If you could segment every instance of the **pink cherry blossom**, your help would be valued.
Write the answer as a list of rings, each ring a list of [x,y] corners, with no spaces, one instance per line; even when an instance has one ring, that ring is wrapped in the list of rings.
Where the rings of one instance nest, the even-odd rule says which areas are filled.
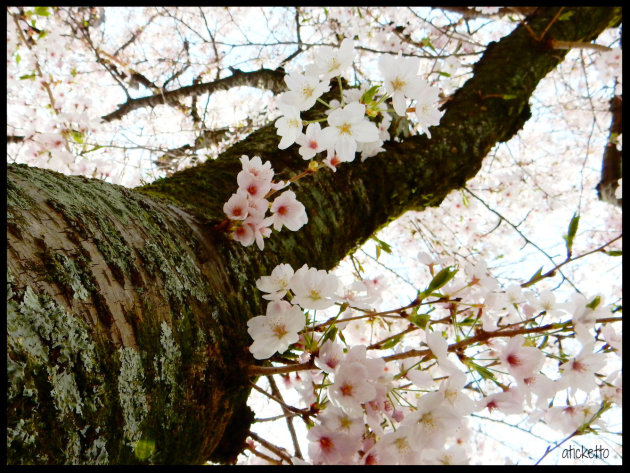
[[[362,411],[361,404],[372,400],[376,394],[375,387],[367,379],[368,370],[364,365],[358,362],[346,362],[340,367],[335,375],[335,380],[333,385],[328,389],[328,393],[332,402],[347,412],[352,415],[359,415]]]
[[[285,225],[290,231],[296,231],[308,222],[308,218],[303,204],[298,201],[293,191],[285,191],[273,201],[271,208],[273,215],[273,224],[275,230],[279,230]]]
[[[318,356],[315,359],[315,365],[323,371],[327,373],[334,373],[341,363],[345,356],[343,352],[343,346],[339,343],[327,339],[320,347]]]
[[[589,392],[596,388],[596,382],[595,373],[604,367],[606,363],[606,355],[602,353],[593,353],[594,343],[592,342],[583,347],[580,353],[575,357],[560,366],[560,370],[562,373],[561,381],[564,386],[569,387],[574,390],[578,389]]]
[[[319,123],[312,123],[307,126],[305,133],[298,136],[295,142],[301,146],[298,151],[302,157],[306,160],[312,159],[316,154],[323,151],[327,148],[327,144],[323,139],[321,127]]]
[[[501,350],[499,358],[503,366],[507,368],[510,374],[518,380],[533,377],[541,367],[545,358],[541,351],[534,347],[528,346],[524,346],[525,339],[523,335],[518,335],[509,339],[507,343]]]
[[[248,201],[246,193],[240,193],[236,192],[224,205],[223,210],[230,219],[235,220],[244,220],[248,215]]]

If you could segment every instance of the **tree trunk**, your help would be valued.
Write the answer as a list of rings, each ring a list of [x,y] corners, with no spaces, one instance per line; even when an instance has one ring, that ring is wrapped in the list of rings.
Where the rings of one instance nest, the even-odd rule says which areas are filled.
[[[230,240],[216,225],[225,218],[221,207],[234,191],[242,153],[271,161],[278,178],[286,179],[307,167],[294,147],[280,152],[273,124],[257,131],[216,159],[134,191],[83,177],[71,177],[22,165],[9,165],[7,182],[8,374],[8,463],[199,463],[209,460],[230,463],[241,450],[253,415],[245,405],[250,390],[245,368],[254,361],[248,351],[247,319],[265,312],[254,281],[281,262],[329,269],[376,230],[408,210],[438,205],[450,190],[460,187],[479,170],[483,158],[496,142],[509,140],[529,117],[528,99],[539,81],[558,64],[566,52],[549,49],[546,40],[591,41],[605,28],[621,22],[621,8],[563,9],[574,14],[555,17],[558,8],[541,8],[527,20],[530,30],[539,35],[551,24],[542,41],[535,41],[522,25],[498,43],[492,43],[474,69],[474,76],[448,101],[440,126],[432,128],[432,140],[420,135],[387,144],[385,152],[362,163],[344,164],[334,173],[326,168],[297,182],[292,187],[307,210],[309,221],[299,232],[274,232],[262,252]]]

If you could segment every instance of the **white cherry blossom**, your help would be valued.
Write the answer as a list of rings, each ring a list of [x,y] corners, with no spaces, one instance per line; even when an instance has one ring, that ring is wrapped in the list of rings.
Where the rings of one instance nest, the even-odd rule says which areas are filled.
[[[294,274],[293,268],[288,264],[279,264],[274,268],[269,276],[261,276],[256,282],[256,287],[260,290],[267,293],[262,296],[264,298],[270,300],[277,300],[282,298],[287,293],[291,279]]]
[[[248,348],[255,359],[265,359],[277,352],[281,353],[287,350],[290,345],[298,341],[298,332],[304,328],[306,320],[304,314],[299,307],[293,306],[288,301],[279,300],[270,302],[267,307],[266,315],[254,317],[247,322],[248,328],[248,332],[255,342]]]
[[[333,111],[328,117],[328,122],[329,126],[323,129],[322,134],[329,146],[333,147],[338,156],[341,161],[349,162],[354,160],[358,142],[365,143],[373,142],[378,140],[378,129],[375,124],[369,121],[365,116],[365,106],[357,102],[352,102],[344,107]]]

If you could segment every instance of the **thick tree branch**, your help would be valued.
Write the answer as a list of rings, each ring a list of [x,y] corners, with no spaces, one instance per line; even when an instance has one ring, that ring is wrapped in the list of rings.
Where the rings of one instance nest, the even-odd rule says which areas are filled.
[[[617,206],[621,207],[622,199],[615,198],[615,192],[618,187],[618,181],[622,176],[622,153],[618,148],[616,144],[616,139],[622,132],[622,96],[614,96],[610,102],[610,110],[612,114],[608,143],[605,148],[602,163],[601,178],[599,183],[596,187],[598,193],[599,199]]]
[[[232,75],[222,79],[183,87],[170,91],[164,91],[153,95],[130,100],[120,105],[118,109],[102,117],[102,121],[109,122],[119,119],[134,110],[146,107],[154,107],[161,104],[168,104],[177,105],[178,101],[186,97],[204,94],[211,94],[219,91],[241,86],[247,86],[270,90],[276,94],[285,90],[284,71],[278,70],[262,69],[250,72],[244,72],[230,67]]]
[[[491,43],[481,59],[474,67],[474,75],[449,101],[439,126],[432,128],[432,139],[423,135],[386,143],[384,152],[362,163],[343,164],[334,172],[324,169],[291,185],[299,200],[307,207],[309,222],[298,232],[273,233],[261,256],[256,248],[247,249],[249,259],[259,261],[266,267],[283,262],[299,267],[305,263],[323,269],[330,269],[351,250],[364,241],[375,231],[408,210],[421,210],[428,206],[437,206],[451,190],[461,187],[479,171],[483,159],[496,143],[509,140],[529,117],[528,101],[539,81],[561,61],[567,51],[550,49],[544,42],[533,39],[529,31],[522,25],[498,43]],[[144,187],[142,192],[163,196],[184,205],[212,225],[224,219],[223,204],[236,190],[236,175],[241,170],[240,155],[258,156],[271,162],[278,179],[288,179],[305,170],[305,164],[295,146],[285,150],[277,149],[279,138],[273,125],[269,125],[248,136],[217,159]],[[545,31],[545,38],[567,41],[592,41],[606,28],[620,20],[620,10],[613,8],[580,8],[562,10],[573,14],[557,16],[558,8],[542,8],[527,20],[528,29],[538,35]]]

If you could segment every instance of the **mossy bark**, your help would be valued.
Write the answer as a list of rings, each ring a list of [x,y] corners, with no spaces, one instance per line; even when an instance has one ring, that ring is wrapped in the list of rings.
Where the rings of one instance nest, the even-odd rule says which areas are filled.
[[[500,42],[490,46],[474,70],[474,76],[448,102],[440,126],[432,129],[432,140],[422,135],[387,144],[385,152],[362,163],[344,164],[334,173],[326,168],[297,182],[293,188],[307,209],[310,222],[299,231],[274,233],[261,253],[256,247],[244,248],[215,227],[223,218],[222,205],[234,191],[242,153],[271,161],[278,177],[286,179],[305,169],[305,163],[294,149],[279,151],[273,125],[260,129],[215,160],[133,191],[82,177],[71,177],[21,165],[9,165],[7,185],[8,429],[7,449],[9,463],[199,463],[210,459],[229,463],[241,448],[252,417],[245,404],[249,391],[245,367],[254,361],[248,353],[247,319],[264,312],[264,305],[253,282],[280,262],[329,269],[379,228],[408,210],[438,205],[450,190],[460,187],[479,170],[483,158],[495,143],[509,139],[529,116],[527,101],[540,79],[556,66],[566,52],[550,50],[545,39],[591,41],[605,28],[620,22],[620,8],[567,9],[552,22],[558,8],[541,9],[527,21],[536,35],[552,23],[542,41],[535,41],[522,25]]]

